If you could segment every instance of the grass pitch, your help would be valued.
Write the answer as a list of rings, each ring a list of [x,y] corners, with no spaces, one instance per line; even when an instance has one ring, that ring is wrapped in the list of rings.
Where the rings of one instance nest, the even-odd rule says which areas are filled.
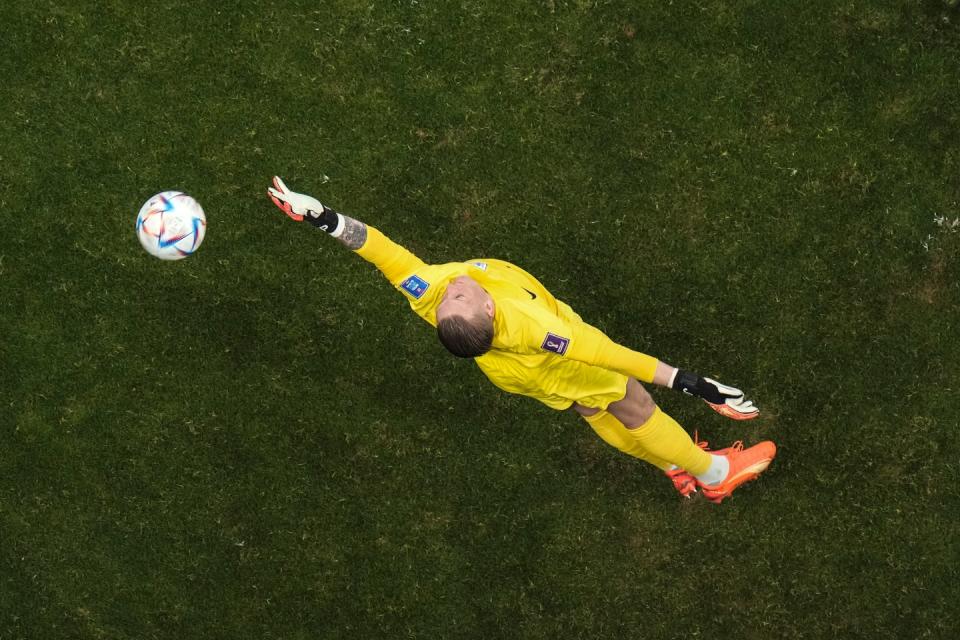
[[[493,1],[287,2],[12,2],[0,9],[0,216],[0,638],[725,638],[954,638],[958,636],[960,272],[960,15],[950,2],[911,0],[773,4],[553,0],[506,8]],[[607,447],[577,418],[495,390],[472,365],[451,358],[374,269],[322,234],[289,222],[264,196],[273,174],[395,237],[430,262],[491,255],[519,263],[617,341],[748,390],[764,412],[754,423],[734,424],[675,392],[653,391],[664,409],[717,445],[772,438],[781,452],[765,476],[719,508],[702,500],[680,501],[656,471]],[[205,206],[210,230],[198,254],[174,265],[150,259],[133,236],[134,215],[145,198],[166,188],[188,191]]]

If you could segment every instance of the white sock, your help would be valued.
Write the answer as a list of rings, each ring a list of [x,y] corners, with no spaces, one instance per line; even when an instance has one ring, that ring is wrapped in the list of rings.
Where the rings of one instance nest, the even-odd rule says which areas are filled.
[[[726,478],[729,471],[729,460],[724,456],[711,454],[711,465],[703,474],[695,476],[703,484],[711,485],[718,484]]]

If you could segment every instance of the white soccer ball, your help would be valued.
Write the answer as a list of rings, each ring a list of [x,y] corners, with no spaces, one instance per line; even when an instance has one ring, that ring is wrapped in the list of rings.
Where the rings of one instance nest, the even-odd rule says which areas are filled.
[[[162,260],[179,260],[192,254],[201,244],[205,235],[206,225],[205,215],[199,203],[187,194],[177,191],[165,191],[155,195],[145,202],[139,211],[136,222],[136,232],[141,244],[148,253]]]

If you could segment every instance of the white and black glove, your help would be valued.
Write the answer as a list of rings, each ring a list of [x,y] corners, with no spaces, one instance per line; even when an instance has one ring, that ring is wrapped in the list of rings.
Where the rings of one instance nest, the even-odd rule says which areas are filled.
[[[339,236],[345,226],[342,215],[330,208],[325,206],[314,197],[289,190],[279,177],[274,176],[273,181],[273,187],[268,188],[268,195],[275,205],[294,220],[299,221],[305,220],[315,227],[335,237]]]
[[[759,416],[759,409],[750,401],[745,399],[744,394],[740,389],[722,384],[709,378],[705,378],[693,373],[678,369],[671,384],[672,388],[702,399],[712,408],[722,415],[735,420],[747,420]]]

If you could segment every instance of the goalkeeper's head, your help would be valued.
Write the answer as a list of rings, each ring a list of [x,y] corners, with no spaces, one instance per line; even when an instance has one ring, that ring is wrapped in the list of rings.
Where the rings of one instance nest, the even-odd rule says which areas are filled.
[[[449,282],[436,312],[438,338],[447,350],[459,357],[474,358],[483,355],[491,348],[494,333],[493,324],[495,305],[490,295],[481,287],[479,283],[468,276],[460,276]]]

